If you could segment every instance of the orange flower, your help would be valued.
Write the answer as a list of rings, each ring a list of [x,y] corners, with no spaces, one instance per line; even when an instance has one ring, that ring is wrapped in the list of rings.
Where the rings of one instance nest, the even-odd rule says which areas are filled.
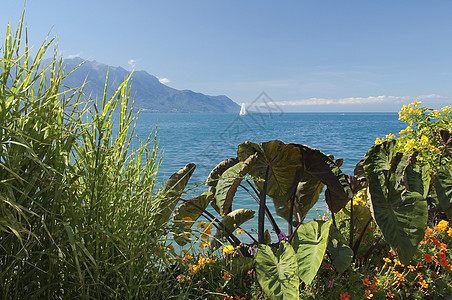
[[[392,261],[392,260],[386,257],[384,257],[383,260],[387,263],[391,263]]]
[[[395,259],[393,261],[396,266],[398,265],[402,267],[404,267],[403,263],[402,265],[401,262],[399,260]]]
[[[373,295],[370,290],[365,290],[365,295],[367,299],[371,299],[373,296]]]
[[[429,227],[427,227],[426,234],[429,235],[433,234],[433,229]]]
[[[414,266],[410,265],[407,266],[407,267],[410,271],[414,272],[416,268]]]
[[[223,300],[232,300],[235,299],[231,296],[225,295],[223,298]]]
[[[202,241],[200,245],[200,248],[203,249],[209,246],[210,246],[210,242],[208,241]]]
[[[441,250],[446,250],[447,248],[447,244],[443,243],[440,243],[438,247],[440,251]]]
[[[343,300],[350,300],[350,296],[348,292],[344,292],[346,293],[341,293],[340,295],[340,299]]]
[[[443,266],[447,266],[449,265],[449,261],[445,258],[441,258],[439,262],[440,265]]]
[[[373,282],[377,284],[381,282],[380,281],[375,275],[373,278]]]
[[[222,277],[225,281],[229,281],[231,279],[231,275],[226,271],[225,271]]]
[[[445,231],[449,226],[449,222],[444,220],[441,220],[435,227],[434,225],[434,229],[437,231]]]
[[[245,300],[245,297],[241,297],[237,296],[234,298],[237,300]]]
[[[438,276],[438,274],[436,272],[432,271],[431,274],[433,278],[437,278]]]
[[[372,284],[371,288],[373,292],[377,292],[377,288],[375,284]]]
[[[368,286],[370,286],[370,281],[366,278],[364,279],[362,279],[363,285]]]
[[[395,294],[391,291],[388,291],[387,293],[387,297],[390,298],[394,298]]]
[[[420,283],[421,287],[426,288],[428,288],[428,283],[427,285],[426,281],[422,278],[419,279],[419,285]]]
[[[430,254],[424,254],[423,257],[426,262],[429,263],[433,261],[433,259]]]

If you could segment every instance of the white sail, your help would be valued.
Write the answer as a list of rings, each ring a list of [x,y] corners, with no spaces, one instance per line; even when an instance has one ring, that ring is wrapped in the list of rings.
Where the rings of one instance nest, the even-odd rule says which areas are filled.
[[[248,115],[245,104],[243,103],[242,103],[240,112],[240,116],[244,116]]]

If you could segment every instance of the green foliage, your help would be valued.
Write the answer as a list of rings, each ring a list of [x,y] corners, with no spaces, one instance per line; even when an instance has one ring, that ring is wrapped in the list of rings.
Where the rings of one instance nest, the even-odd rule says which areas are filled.
[[[330,256],[332,262],[335,268],[338,273],[342,273],[347,270],[350,266],[353,260],[353,251],[346,243],[346,241],[339,230],[336,227],[332,226],[330,228],[327,250]]]
[[[153,134],[138,147],[131,147],[136,117],[132,113],[129,98],[130,78],[120,85],[111,97],[106,97],[95,103],[84,101],[83,89],[75,90],[62,86],[61,81],[67,76],[56,53],[48,65],[44,65],[43,56],[52,45],[53,39],[46,41],[32,53],[27,44],[22,44],[23,18],[15,34],[7,27],[5,45],[1,47],[0,102],[0,245],[0,299],[108,298],[151,298],[165,289],[160,282],[161,272],[167,262],[158,250],[165,239],[155,234],[162,231],[150,225],[156,212],[154,185],[159,163],[156,140]]]
[[[402,262],[408,264],[415,252],[419,243],[422,239],[427,225],[427,219],[428,215],[426,199],[422,196],[423,192],[423,185],[405,184],[408,182],[422,182],[422,175],[418,172],[414,172],[406,159],[402,159],[401,153],[397,152],[396,140],[384,142],[371,148],[364,159],[364,167],[369,185],[369,191],[372,215],[379,226],[387,242],[395,249],[397,249]]]
[[[301,225],[294,237],[292,243],[298,262],[298,277],[307,284],[310,284],[314,278],[323,260],[328,243],[328,239],[331,221],[322,221],[314,220]]]
[[[298,265],[294,250],[290,244],[286,242],[282,242],[277,250],[275,254],[269,246],[260,244],[255,257],[257,278],[261,287],[270,299],[299,299],[299,293]]]

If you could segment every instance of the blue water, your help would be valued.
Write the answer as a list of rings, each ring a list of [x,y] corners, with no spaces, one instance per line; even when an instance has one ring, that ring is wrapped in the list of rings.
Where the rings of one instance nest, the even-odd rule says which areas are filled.
[[[162,183],[173,173],[188,163],[195,163],[197,168],[189,184],[193,185],[205,181],[211,170],[224,159],[236,156],[237,146],[247,140],[257,143],[277,139],[287,143],[293,143],[304,144],[318,149],[327,154],[333,154],[335,158],[344,158],[344,163],[341,168],[344,173],[352,175],[354,167],[363,157],[369,148],[374,144],[376,137],[383,137],[387,134],[392,133],[396,134],[405,127],[404,123],[400,122],[396,113],[281,113],[253,114],[243,117],[233,114],[186,114],[140,113],[136,129],[139,137],[144,140],[156,126],[160,153],[164,156],[159,172],[159,177]],[[257,211],[256,202],[243,192],[239,191],[234,202],[233,208],[250,208]],[[326,211],[324,202],[320,201],[308,215],[307,219],[318,218],[318,212]],[[252,221],[246,226],[253,227],[256,223]]]

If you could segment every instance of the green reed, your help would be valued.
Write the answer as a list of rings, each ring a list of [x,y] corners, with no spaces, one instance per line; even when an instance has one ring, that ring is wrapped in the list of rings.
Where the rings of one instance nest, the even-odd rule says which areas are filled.
[[[54,45],[54,39],[48,39],[37,49],[29,49],[23,15],[16,31],[7,26],[5,42],[1,49],[0,68],[0,295],[0,299],[143,298],[169,293],[165,286],[170,280],[162,280],[160,273],[168,264],[163,252],[165,238],[163,229],[152,227],[157,189],[155,185],[156,175],[160,162],[155,131],[137,147],[132,146],[137,115],[133,113],[130,92],[131,78],[127,78],[111,96],[107,96],[106,87],[101,100],[89,101],[83,90],[66,87],[61,81],[71,72],[65,72],[62,61],[57,55],[56,46],[50,63],[44,63],[44,56]]]

